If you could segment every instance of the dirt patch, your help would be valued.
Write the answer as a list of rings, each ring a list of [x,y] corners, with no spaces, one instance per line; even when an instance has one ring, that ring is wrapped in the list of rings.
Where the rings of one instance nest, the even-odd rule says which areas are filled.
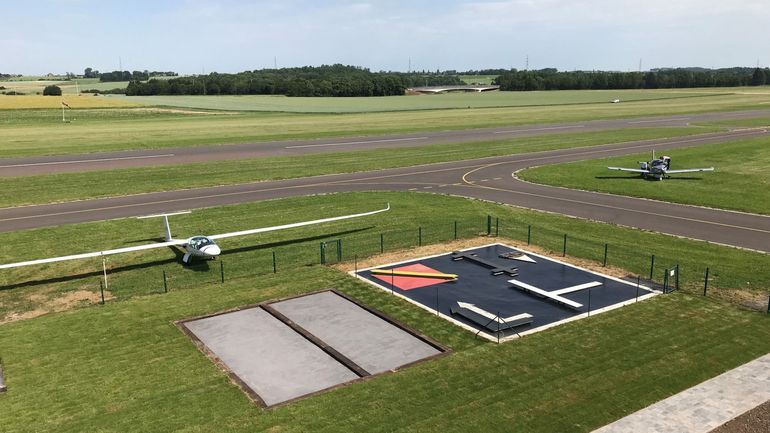
[[[713,430],[709,433],[765,433],[770,431],[770,401],[769,401],[741,415]]]
[[[65,293],[60,296],[50,297],[42,293],[35,293],[28,296],[28,300],[39,305],[34,309],[21,312],[10,312],[4,318],[0,319],[0,325],[7,323],[34,318],[50,313],[64,311],[72,309],[79,305],[84,304],[90,305],[101,302],[101,294],[86,290],[77,290]],[[105,290],[105,300],[113,299],[115,297],[109,292]]]

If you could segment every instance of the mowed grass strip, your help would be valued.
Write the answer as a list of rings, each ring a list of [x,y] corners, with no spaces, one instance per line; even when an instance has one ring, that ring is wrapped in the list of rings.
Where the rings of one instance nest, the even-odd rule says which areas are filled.
[[[171,115],[154,110],[148,114],[147,109],[120,109],[120,116],[101,110],[76,109],[68,113],[71,123],[62,124],[60,111],[50,110],[0,110],[0,157],[79,153],[121,150],[267,141],[274,140],[377,135],[399,133],[568,122],[703,112],[769,108],[770,96],[763,94],[733,94],[710,96],[693,91],[697,98],[662,99],[615,104],[607,103],[510,107],[442,109],[372,113],[314,114],[250,112],[226,115],[201,114],[199,110],[186,109]],[[407,100],[419,100],[424,97],[398,97]]]
[[[474,108],[540,106],[607,103],[618,97],[627,102],[684,98],[694,98],[725,95],[734,93],[728,89],[714,89],[709,93],[695,93],[666,89],[664,90],[580,90],[513,92],[453,93],[425,95],[376,97],[288,97],[281,95],[156,96],[109,96],[139,103],[160,106],[185,107],[204,109],[313,113],[345,113]]]
[[[767,168],[770,164],[770,154],[767,150],[770,138],[756,138],[668,151],[663,148],[656,150],[656,155],[668,155],[672,157],[671,169],[715,167],[715,172],[674,174],[662,181],[644,180],[638,174],[607,170],[608,166],[639,168],[637,161],[649,161],[652,154],[637,154],[619,157],[546,166],[526,170],[519,173],[519,177],[533,182],[566,187],[704,206],[764,214],[770,214],[770,172]]]
[[[498,220],[500,236],[526,248],[527,237],[531,237],[532,245],[561,256],[563,234],[569,234],[568,255],[598,266],[602,265],[605,242],[609,245],[608,264],[616,275],[646,278],[650,271],[650,255],[656,255],[654,279],[661,283],[664,269],[679,263],[682,290],[701,293],[705,268],[711,267],[710,293],[741,301],[751,297],[753,308],[765,308],[770,290],[770,255],[696,241],[473,200],[428,193],[346,193],[282,199],[196,210],[192,214],[170,217],[172,233],[178,239],[200,234],[210,235],[379,209],[390,203],[391,211],[366,218],[250,236],[226,239],[219,242],[224,254],[216,261],[205,261],[189,268],[180,266],[181,251],[168,248],[111,256],[107,260],[109,286],[106,295],[120,300],[164,291],[164,273],[168,290],[174,291],[201,286],[211,287],[220,284],[222,268],[226,281],[259,278],[273,273],[272,253],[276,254],[277,273],[301,273],[319,262],[319,242],[342,239],[344,260],[352,261],[379,254],[382,246],[386,252],[417,246],[420,236],[423,244],[442,244],[453,240],[456,221],[459,239],[470,239],[486,232],[487,214]],[[98,299],[102,268],[101,258],[25,267],[0,272],[0,321],[93,304]],[[129,218],[13,232],[0,233],[0,244],[13,247],[1,251],[0,264],[159,242],[162,231],[162,220]],[[328,260],[336,261],[336,251],[328,250]],[[486,237],[478,242],[488,243],[499,239]]]
[[[3,432],[41,431],[164,432],[174,431],[391,432],[497,430],[516,432],[587,432],[762,355],[770,351],[769,315],[744,311],[722,303],[681,294],[663,296],[555,328],[502,345],[484,342],[471,334],[412,305],[331,269],[316,266],[295,272],[135,299],[0,326],[0,342],[8,392],[0,396]],[[456,351],[450,355],[270,410],[258,409],[172,322],[176,320],[333,286],[449,345]]]
[[[659,138],[683,136],[716,131],[715,127],[689,128],[637,129],[571,134],[560,134],[503,140],[447,144],[389,149],[366,150],[347,152],[260,158],[246,160],[224,161],[78,173],[67,173],[2,179],[6,188],[0,189],[0,207],[6,207],[180,189],[303,177],[329,174],[346,173],[504,155]]]

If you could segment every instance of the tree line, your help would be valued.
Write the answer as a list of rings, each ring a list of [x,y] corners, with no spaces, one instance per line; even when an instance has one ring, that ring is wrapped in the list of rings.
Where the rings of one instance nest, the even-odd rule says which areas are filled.
[[[515,70],[507,71],[494,80],[494,84],[501,85],[500,90],[517,91],[544,90],[618,89],[647,89],[670,88],[715,87],[756,86],[770,84],[770,70],[766,68],[729,68],[712,70],[700,68],[659,69],[646,72],[625,72],[587,71],[559,72],[554,68],[527,71]]]
[[[464,84],[458,77],[434,74],[387,72],[373,72],[365,68],[336,64],[317,67],[305,67],[257,70],[230,74],[213,73],[205,75],[182,77],[165,80],[151,79],[146,82],[131,81],[126,90],[126,95],[248,95],[327,96],[347,97],[358,96],[380,96],[403,95],[407,87],[434,85],[455,85]]]
[[[134,80],[145,81],[152,77],[174,77],[179,75],[175,72],[169,71],[150,71],[146,70],[142,71],[115,71],[102,73],[90,67],[84,69],[83,78],[99,78],[100,82],[109,82],[130,81]]]

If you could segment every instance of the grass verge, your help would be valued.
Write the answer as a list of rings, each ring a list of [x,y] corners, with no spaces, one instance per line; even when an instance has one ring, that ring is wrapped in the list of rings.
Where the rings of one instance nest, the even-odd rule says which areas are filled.
[[[221,115],[191,109],[163,111],[145,108],[112,110],[72,109],[67,115],[73,121],[63,125],[59,110],[0,110],[0,157],[75,153],[265,141],[273,140],[376,135],[424,131],[451,130],[528,124],[568,122],[704,112],[767,108],[768,94],[758,93],[714,95],[696,91],[688,91],[694,98],[658,99],[617,104],[599,103],[513,107],[467,108],[468,104],[456,109],[432,109],[428,110],[338,114],[320,113],[309,114],[256,112]],[[399,99],[418,101],[432,96]],[[544,92],[558,99],[559,92]]]
[[[546,166],[526,170],[519,173],[519,177],[532,182],[588,190],[704,206],[763,214],[770,214],[770,173],[766,170],[770,163],[770,152],[766,151],[770,138],[757,138],[676,150],[672,152],[672,169],[704,167],[715,167],[715,173],[692,173],[672,174],[670,178],[663,181],[645,180],[634,174],[607,170],[607,166],[638,168],[636,161],[649,160],[650,154],[638,154],[612,158]],[[657,154],[662,155],[665,149],[658,149]]]
[[[129,300],[0,326],[0,345],[8,391],[0,397],[3,432],[49,431],[152,432],[192,431],[201,432],[279,431],[284,432],[415,432],[420,431],[465,432],[471,429],[503,429],[514,432],[587,432],[770,351],[767,333],[770,316],[748,312],[716,301],[675,293],[548,330],[502,346],[473,339],[471,334],[420,309],[331,269],[313,265],[303,270]],[[282,297],[333,286],[454,348],[455,354],[335,390],[271,410],[259,409],[173,325],[172,321],[269,299]]]
[[[5,188],[0,191],[0,207],[7,207],[170,190],[303,177],[327,174],[346,173],[495,156],[658,138],[683,136],[716,131],[716,127],[635,129],[573,134],[560,134],[504,140],[447,144],[391,149],[364,150],[351,152],[274,157],[128,169],[20,177],[3,179]]]

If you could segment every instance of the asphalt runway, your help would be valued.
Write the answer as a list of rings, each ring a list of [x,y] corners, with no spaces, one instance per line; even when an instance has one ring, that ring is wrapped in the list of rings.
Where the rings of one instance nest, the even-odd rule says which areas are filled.
[[[512,175],[518,170],[533,166],[605,157],[714,143],[728,143],[733,140],[770,136],[767,130],[753,129],[660,140],[651,140],[451,162],[366,172],[182,190],[52,204],[0,209],[0,231],[12,231],[32,228],[136,216],[302,195],[357,191],[425,191],[481,199],[521,207],[552,212],[755,250],[770,252],[770,217],[604,194],[531,184],[517,179]]]
[[[389,148],[394,148],[524,137],[561,133],[590,132],[618,129],[650,127],[682,127],[691,123],[770,116],[770,109],[738,112],[710,113],[630,119],[602,120],[572,123],[533,125],[450,131],[430,132],[396,135],[294,141],[278,141],[243,144],[154,149],[103,153],[0,159],[0,177],[25,176],[46,174],[145,167],[152,166],[279,156],[283,156]]]

